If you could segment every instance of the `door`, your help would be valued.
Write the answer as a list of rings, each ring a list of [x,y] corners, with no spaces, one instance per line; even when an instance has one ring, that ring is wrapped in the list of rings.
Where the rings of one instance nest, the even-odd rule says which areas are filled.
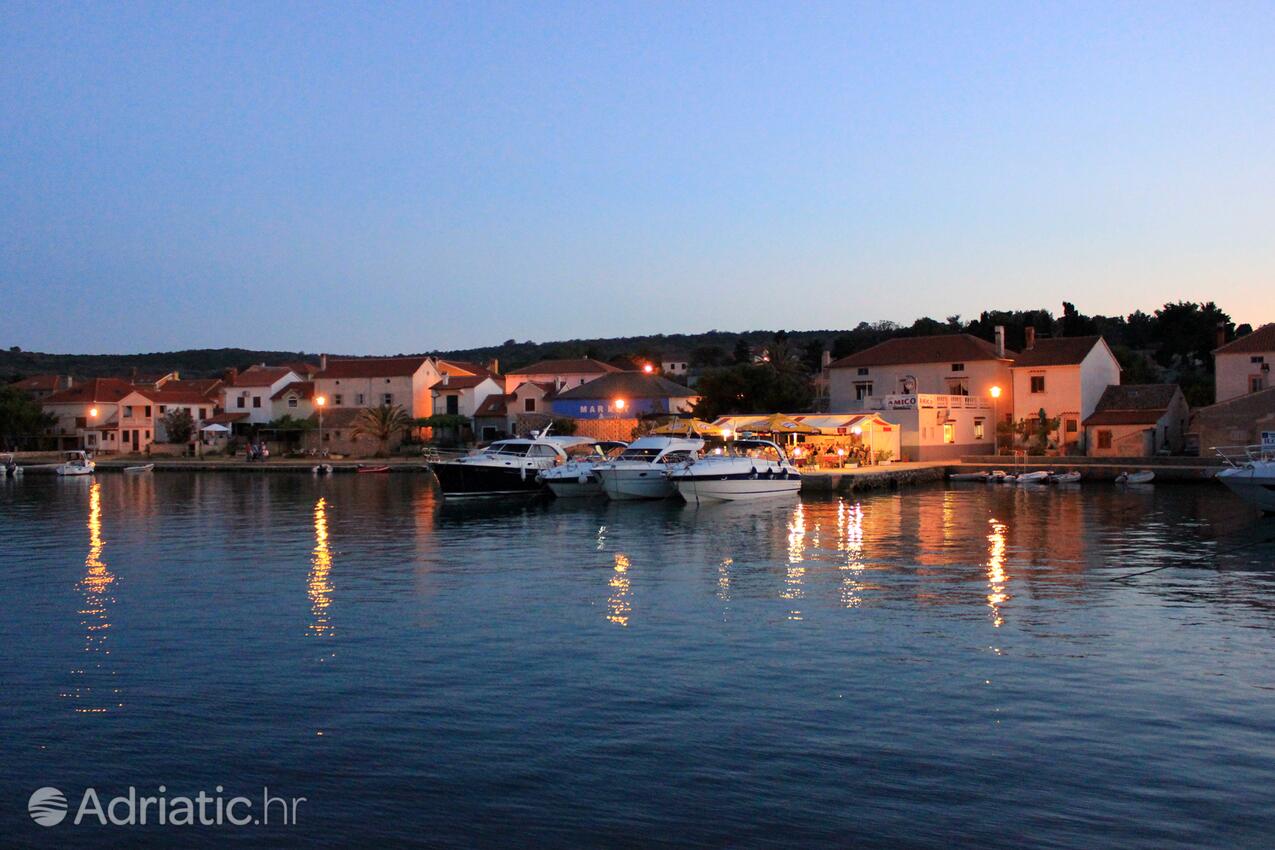
[[[136,428],[132,432],[132,450],[136,453],[139,449],[139,432]]]

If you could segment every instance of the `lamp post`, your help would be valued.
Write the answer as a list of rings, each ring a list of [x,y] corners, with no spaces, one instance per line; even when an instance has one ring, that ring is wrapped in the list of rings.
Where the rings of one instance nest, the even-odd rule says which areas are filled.
[[[90,408],[88,412],[89,420],[88,424],[91,429],[93,426],[93,422],[91,421],[97,418],[99,413],[98,408],[94,406]]]
[[[993,419],[994,455],[999,455],[999,433],[998,410],[998,400],[1002,391],[999,386],[991,386],[990,391],[993,401]]]
[[[318,439],[319,445],[316,453],[321,455],[323,448],[323,409],[326,404],[326,397],[322,395],[317,395],[315,401],[318,411]]]

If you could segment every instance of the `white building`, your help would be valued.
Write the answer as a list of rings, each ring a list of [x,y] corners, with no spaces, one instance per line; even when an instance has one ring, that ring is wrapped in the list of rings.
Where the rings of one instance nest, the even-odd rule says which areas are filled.
[[[1003,329],[998,328],[996,344],[968,334],[894,338],[830,363],[828,367],[830,408],[835,411],[866,409],[874,406],[873,398],[900,395],[928,394],[991,397],[993,387],[1001,388],[1002,411],[1010,412],[1011,363],[1013,355],[1005,350]]]
[[[1275,323],[1263,325],[1252,333],[1221,346],[1213,352],[1215,363],[1215,404],[1275,386],[1271,378],[1271,368],[1275,360]]]
[[[255,365],[241,372],[232,369],[227,375],[222,392],[222,406],[225,414],[237,424],[263,425],[274,419],[273,396],[287,385],[302,380],[294,371],[286,367],[270,367],[263,365]]]
[[[492,396],[504,397],[503,385],[496,377],[477,375],[461,375],[455,376],[444,374],[441,381],[434,385],[431,391],[433,398],[433,414],[461,415],[472,418],[485,400]]]
[[[1060,419],[1058,430],[1049,436],[1060,449],[1084,449],[1081,423],[1092,414],[1107,387],[1120,384],[1121,369],[1116,358],[1101,336],[1065,337],[1036,340],[1029,327],[1026,349],[1017,355],[1011,369],[1013,377],[1013,415],[1015,422],[1037,418],[1042,410],[1049,419]]]
[[[408,357],[335,359],[322,355],[319,371],[313,377],[315,397],[323,396],[328,410],[347,408],[372,408],[384,405],[401,406],[411,418],[426,418],[433,414],[433,400],[430,390],[442,379],[434,360],[425,356]]]

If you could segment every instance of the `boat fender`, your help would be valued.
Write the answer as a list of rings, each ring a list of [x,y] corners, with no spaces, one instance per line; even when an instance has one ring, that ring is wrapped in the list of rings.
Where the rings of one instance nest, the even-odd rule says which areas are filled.
[[[588,477],[587,473],[580,473],[577,478],[578,483],[582,485],[588,483]]]
[[[520,477],[522,481],[526,482],[527,472],[527,468],[523,465],[520,469]]]
[[[758,471],[755,467],[751,469],[750,479],[756,480],[759,476]]]

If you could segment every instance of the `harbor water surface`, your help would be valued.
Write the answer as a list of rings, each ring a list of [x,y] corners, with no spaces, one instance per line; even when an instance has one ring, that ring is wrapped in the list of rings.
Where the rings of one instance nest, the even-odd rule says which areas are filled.
[[[876,494],[694,508],[677,502],[439,506],[427,475],[336,476],[157,473],[0,481],[0,833],[6,846],[428,845],[455,846],[1147,847],[1270,846],[1275,811],[1275,526],[1215,486],[931,487]],[[37,826],[27,814],[28,796],[43,785],[63,789],[73,809],[89,786],[105,798],[164,785],[171,796],[224,787],[226,795],[304,797],[294,825],[197,827]]]

